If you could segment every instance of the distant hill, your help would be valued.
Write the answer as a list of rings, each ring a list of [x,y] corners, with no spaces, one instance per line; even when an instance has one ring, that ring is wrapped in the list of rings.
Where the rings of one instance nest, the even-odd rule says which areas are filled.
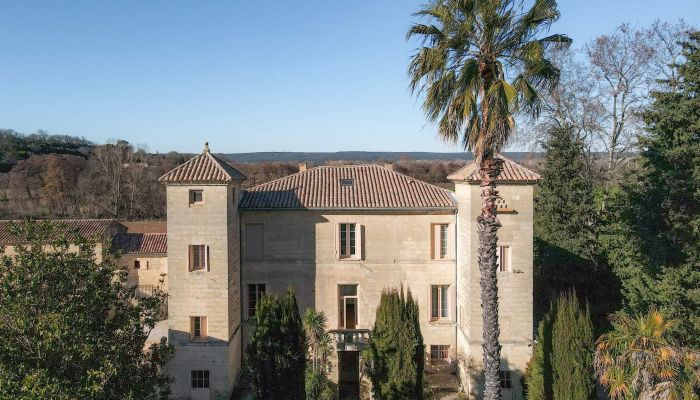
[[[7,172],[15,165],[17,161],[25,159],[32,155],[45,154],[68,154],[86,157],[94,143],[82,138],[65,135],[50,135],[45,132],[40,131],[33,134],[22,134],[10,129],[0,129],[0,172]]]
[[[442,153],[438,152],[380,152],[358,151],[342,151],[340,152],[268,152],[234,153],[223,154],[224,157],[234,162],[244,163],[267,162],[309,162],[318,164],[329,161],[343,160],[362,161],[372,162],[379,161],[420,160],[458,160],[462,161],[471,159],[472,155],[468,152]],[[515,161],[520,161],[531,158],[539,158],[538,153],[522,152],[504,152],[505,156]]]

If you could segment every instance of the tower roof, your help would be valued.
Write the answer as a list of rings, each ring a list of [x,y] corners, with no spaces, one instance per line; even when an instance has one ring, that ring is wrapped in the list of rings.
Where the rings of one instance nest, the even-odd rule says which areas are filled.
[[[511,160],[506,158],[501,155],[496,156],[504,161],[503,168],[496,180],[497,183],[535,183],[541,179],[540,175],[527,168],[520,165]],[[455,172],[449,175],[447,179],[458,182],[479,183],[481,180],[481,175],[478,166],[475,161],[473,161]]]
[[[198,155],[163,175],[159,179],[160,182],[168,184],[183,184],[228,183],[234,181],[242,181],[248,179],[245,175],[222,160],[213,155],[209,150],[208,143],[205,143],[205,147],[202,153]]]

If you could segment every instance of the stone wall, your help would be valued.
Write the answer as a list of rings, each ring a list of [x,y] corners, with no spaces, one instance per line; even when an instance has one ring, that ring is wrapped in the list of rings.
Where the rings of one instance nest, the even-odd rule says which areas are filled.
[[[498,272],[500,340],[502,347],[502,368],[511,372],[513,389],[503,391],[504,399],[522,399],[520,379],[531,355],[533,334],[533,185],[524,185],[505,184],[497,186],[500,194],[512,212],[498,214],[502,227],[499,231],[498,246],[510,246],[511,265],[508,272]],[[460,373],[472,396],[477,396],[483,391],[483,375],[481,371],[482,319],[477,257],[478,239],[475,220],[480,211],[480,186],[464,183],[456,183],[456,194],[459,202],[458,245],[458,270],[459,294],[458,307],[462,309],[466,324],[458,329],[458,346],[461,360]]]

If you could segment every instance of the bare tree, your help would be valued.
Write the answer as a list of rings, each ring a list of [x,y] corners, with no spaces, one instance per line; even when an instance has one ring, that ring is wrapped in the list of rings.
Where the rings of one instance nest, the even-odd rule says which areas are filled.
[[[142,196],[148,185],[154,183],[149,181],[147,171],[148,166],[147,159],[147,148],[144,146],[139,146],[135,151],[131,151],[126,154],[125,175],[125,188],[127,192],[128,200],[128,219],[134,219],[136,208],[143,208],[138,206],[139,202],[143,201]]]
[[[122,192],[128,163],[132,156],[133,150],[132,146],[127,142],[122,140],[95,147],[92,159],[96,166],[97,178],[106,186],[107,192],[103,194],[108,203],[108,212],[113,218],[117,218],[122,207]]]
[[[612,182],[619,171],[631,158],[630,153],[637,150],[637,140],[644,132],[639,114],[649,102],[649,91],[660,89],[663,80],[675,81],[675,64],[681,61],[682,53],[679,43],[691,28],[681,20],[675,24],[657,21],[651,27],[642,29],[634,28],[627,24],[620,25],[613,33],[600,36],[579,50],[552,49],[551,59],[561,71],[560,84],[552,91],[543,96],[542,116],[536,123],[530,124],[527,132],[519,132],[521,144],[529,143],[534,149],[545,139],[552,128],[569,127],[584,143],[590,173],[606,186]]]

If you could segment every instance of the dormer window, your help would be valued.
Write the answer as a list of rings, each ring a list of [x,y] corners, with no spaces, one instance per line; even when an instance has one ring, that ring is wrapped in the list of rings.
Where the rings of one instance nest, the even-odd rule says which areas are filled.
[[[340,185],[349,187],[353,186],[354,182],[354,180],[350,178],[342,178],[344,179],[340,179]]]
[[[203,204],[203,191],[201,190],[190,190],[189,193],[189,204],[192,205],[196,205]]]

